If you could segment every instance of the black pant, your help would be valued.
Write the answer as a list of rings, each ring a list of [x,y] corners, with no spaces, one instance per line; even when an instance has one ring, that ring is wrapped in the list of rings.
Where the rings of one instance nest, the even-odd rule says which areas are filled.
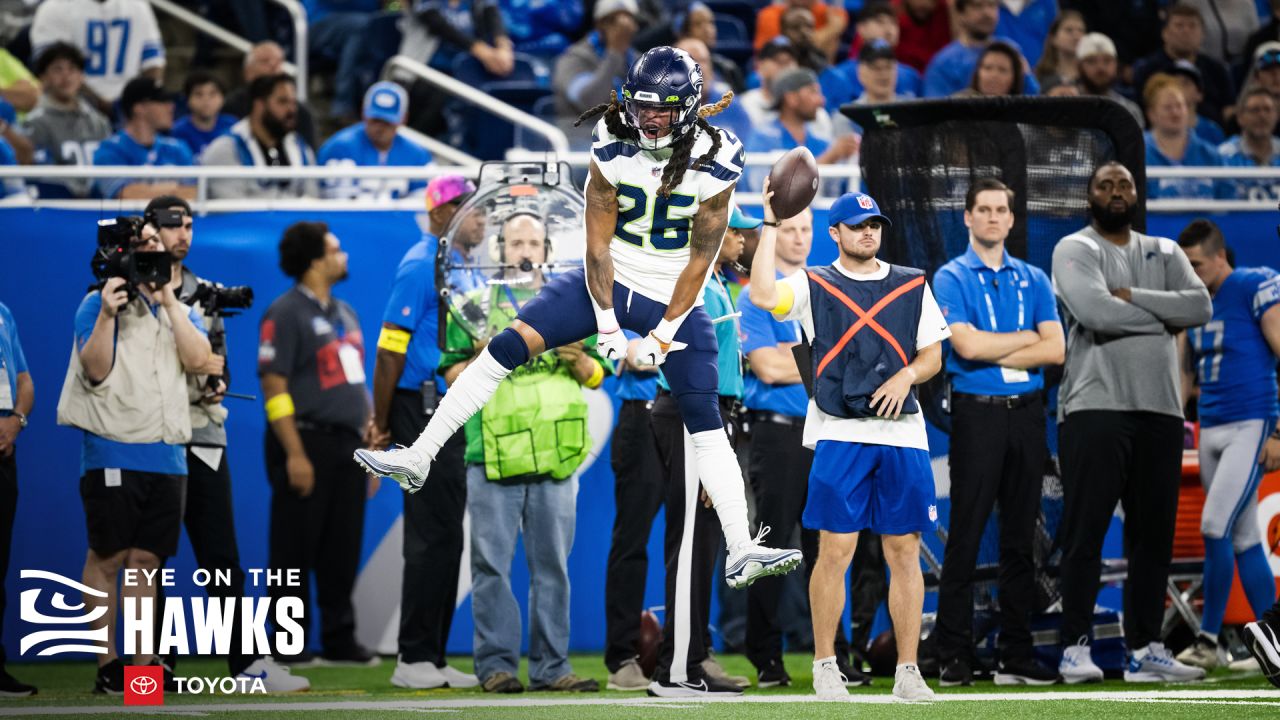
[[[616,672],[624,661],[635,657],[648,567],[647,545],[656,513],[663,503],[665,480],[650,422],[651,404],[640,400],[623,401],[611,442],[611,463],[615,478],[615,516],[605,578],[606,666],[610,672]]]
[[[1043,402],[1037,397],[1017,408],[980,402],[959,392],[953,398],[950,456],[951,502],[950,524],[940,581],[937,626],[938,659],[942,664],[957,658],[972,663],[973,576],[984,528],[996,502],[999,506],[999,569],[998,592],[1000,612],[999,650],[1003,661],[1029,659],[1032,653],[1030,621],[1035,593],[1033,545],[1047,451]]]
[[[800,521],[807,498],[808,481],[814,453],[802,445],[803,427],[768,421],[756,421],[751,424],[752,444],[749,464],[756,507],[756,525],[771,527],[768,545],[778,547],[786,545]],[[757,669],[763,669],[772,663],[782,663],[783,629],[778,615],[786,577],[772,576],[758,579],[747,589],[748,605],[746,644],[746,655]],[[801,527],[801,550],[804,557],[806,590],[818,553],[818,532]],[[836,652],[839,657],[848,657],[848,645],[843,628],[837,627]]]
[[[676,657],[676,640],[687,636],[687,653],[683,659],[685,675],[691,680],[702,676],[700,665],[706,658],[711,645],[708,625],[712,587],[716,581],[715,568],[718,550],[724,545],[718,514],[699,499],[696,503],[691,530],[692,543],[687,554],[689,567],[682,573],[680,563],[687,521],[686,510],[687,482],[698,482],[694,459],[686,456],[684,438],[685,431],[677,401],[668,393],[660,393],[652,412],[653,430],[665,479],[666,499],[666,527],[664,541],[666,576],[664,635],[655,672],[655,679],[669,680],[672,670],[678,671],[681,658]],[[726,425],[731,427],[732,399],[721,398],[721,415]],[[677,614],[687,606],[688,624],[677,622]],[[687,584],[679,581],[682,574],[687,576]]]
[[[274,604],[284,597],[300,597],[307,614],[300,622],[306,634],[311,618],[310,580],[314,571],[321,625],[321,642],[325,653],[344,654],[356,645],[354,611],[351,597],[360,557],[367,487],[366,473],[352,460],[353,452],[361,446],[361,438],[352,430],[299,429],[305,453],[314,470],[314,485],[310,496],[302,497],[289,487],[285,452],[272,431],[267,428],[265,453],[267,472],[273,491],[271,499],[268,566],[272,570],[300,569],[301,584],[296,587],[274,585],[267,590]]]
[[[1063,594],[1062,642],[1070,646],[1089,633],[1100,580],[1102,546],[1117,500],[1125,511],[1124,532],[1128,571],[1124,589],[1124,629],[1129,648],[1138,648],[1161,639],[1165,594],[1171,556],[1180,479],[1183,432],[1181,418],[1148,412],[1080,411],[1068,415],[1059,432],[1064,495],[1064,511],[1057,543],[1062,548],[1061,583]]]
[[[439,667],[445,663],[446,648],[456,604],[463,543],[463,519],[466,506],[465,433],[460,428],[444,445],[432,465],[428,485],[420,493],[403,493],[404,510],[403,571],[398,645],[401,658],[406,663],[431,662]],[[427,424],[421,393],[414,391],[396,390],[388,417],[393,442],[410,446]]]
[[[7,457],[0,457],[0,585],[6,576],[9,565],[12,535],[16,511],[18,492],[16,454],[16,450]],[[0,588],[0,637],[2,639],[3,619],[7,604],[7,592]],[[0,670],[3,670],[6,659],[3,642],[0,642]]]

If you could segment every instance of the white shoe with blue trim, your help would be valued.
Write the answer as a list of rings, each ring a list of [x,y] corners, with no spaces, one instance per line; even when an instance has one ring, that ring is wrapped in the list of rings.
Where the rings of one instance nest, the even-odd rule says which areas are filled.
[[[726,562],[725,578],[728,585],[734,589],[745,588],[761,577],[786,574],[800,566],[803,556],[799,550],[766,548],[758,545],[771,529],[762,525],[754,539],[731,549]]]
[[[422,489],[430,469],[432,459],[424,454],[410,447],[398,447],[383,451],[360,449],[355,451],[354,458],[366,471],[376,476],[393,478],[407,493],[415,493]]]
[[[1066,684],[1072,684],[1102,682],[1104,678],[1104,673],[1092,660],[1090,648],[1087,637],[1081,637],[1076,645],[1065,648],[1058,671]]]
[[[1168,649],[1160,642],[1151,642],[1147,647],[1141,658],[1137,657],[1140,650],[1130,657],[1124,675],[1125,682],[1189,682],[1203,680],[1207,674],[1203,668],[1190,666],[1176,660]]]

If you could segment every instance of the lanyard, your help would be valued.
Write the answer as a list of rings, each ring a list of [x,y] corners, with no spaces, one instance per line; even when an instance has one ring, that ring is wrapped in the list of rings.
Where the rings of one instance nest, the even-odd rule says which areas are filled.
[[[985,280],[985,275],[979,271],[978,276],[983,289],[984,297],[992,332],[999,332],[998,324],[993,301]],[[1018,315],[1017,324],[1012,331],[1022,330],[1025,322],[1025,309],[1024,298],[1018,273],[1015,269],[1012,273],[1012,280],[1015,284],[1018,303]]]
[[[521,310],[521,306],[511,289],[510,285],[504,284],[502,286],[508,299],[514,308],[517,315]]]
[[[726,303],[730,312],[729,316],[734,325],[734,332],[740,336],[740,325],[738,317],[735,314],[735,308],[733,303],[732,296],[723,282],[718,272],[713,272],[711,279],[714,283],[713,292],[717,293]],[[739,351],[735,353],[738,372],[740,375],[742,371],[742,356],[740,346]]]

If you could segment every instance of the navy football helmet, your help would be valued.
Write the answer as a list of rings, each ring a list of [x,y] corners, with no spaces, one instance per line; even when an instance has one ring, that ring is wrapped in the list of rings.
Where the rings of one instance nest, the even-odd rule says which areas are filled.
[[[659,46],[644,53],[631,67],[622,88],[625,121],[639,132],[641,146],[648,151],[663,148],[695,127],[701,102],[703,83],[702,70],[686,51],[667,46]],[[650,120],[642,121],[642,111],[656,110],[669,112],[671,132],[664,136],[655,138],[646,135],[663,129]],[[644,112],[645,117],[651,116],[652,112]]]

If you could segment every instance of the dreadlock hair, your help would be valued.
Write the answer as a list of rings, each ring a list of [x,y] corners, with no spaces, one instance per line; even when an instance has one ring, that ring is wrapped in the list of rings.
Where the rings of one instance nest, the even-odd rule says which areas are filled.
[[[673,189],[680,185],[690,164],[689,159],[698,133],[694,132],[685,134],[672,145],[673,152],[663,171],[662,184],[657,192],[664,197],[669,197]],[[582,113],[575,123],[575,127],[603,113],[608,131],[615,137],[638,144],[640,139],[638,130],[626,124],[622,117],[622,105],[618,100],[616,91],[611,91],[611,102],[595,106]],[[696,162],[695,167],[712,163],[722,146],[720,134],[706,119],[721,112],[731,104],[735,93],[728,91],[715,104],[700,106],[695,126],[710,137],[712,145]]]

